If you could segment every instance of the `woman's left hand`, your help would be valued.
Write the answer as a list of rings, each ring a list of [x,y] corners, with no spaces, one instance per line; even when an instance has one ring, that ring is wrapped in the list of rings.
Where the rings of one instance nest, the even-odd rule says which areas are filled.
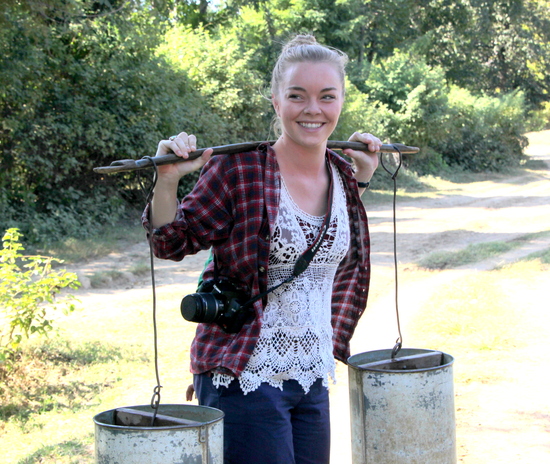
[[[343,152],[354,160],[356,167],[356,171],[355,176],[358,182],[369,182],[378,166],[379,160],[377,152],[381,150],[382,143],[379,139],[371,134],[356,132],[347,140],[361,142],[368,145],[370,152],[356,151],[349,149],[343,150]]]

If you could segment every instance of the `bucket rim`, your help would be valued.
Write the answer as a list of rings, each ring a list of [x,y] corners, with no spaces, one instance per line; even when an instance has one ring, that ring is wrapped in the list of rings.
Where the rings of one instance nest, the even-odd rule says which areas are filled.
[[[346,360],[349,367],[357,371],[366,372],[387,373],[404,375],[405,374],[419,373],[438,370],[450,367],[454,362],[454,357],[440,350],[417,348],[402,348],[400,352],[401,353],[417,354],[434,352],[441,352],[448,361],[439,366],[429,367],[417,369],[383,369],[374,367],[368,368],[361,367],[355,364],[356,359],[352,359],[368,353],[377,353],[391,356],[392,349],[384,349],[365,351],[351,356]]]
[[[220,421],[225,417],[225,413],[218,409],[211,407],[192,404],[181,404],[176,403],[172,404],[161,404],[160,407],[183,406],[187,408],[208,410],[218,412],[220,417],[206,421],[202,421],[197,424],[181,424],[170,426],[154,426],[149,427],[137,426],[126,426],[106,423],[99,420],[98,416],[115,411],[122,408],[135,408],[150,407],[150,405],[143,405],[123,406],[100,412],[93,416],[93,420],[96,425],[102,427],[120,430],[137,431],[158,431],[167,430],[190,429],[200,427],[206,427]]]

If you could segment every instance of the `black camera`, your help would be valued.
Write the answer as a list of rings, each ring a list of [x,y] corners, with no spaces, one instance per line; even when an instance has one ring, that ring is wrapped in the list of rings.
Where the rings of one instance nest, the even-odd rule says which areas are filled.
[[[244,291],[231,281],[218,279],[217,281],[208,281],[203,283],[199,288],[197,293],[191,294],[184,297],[181,303],[181,313],[184,319],[193,322],[199,322],[208,323],[215,322],[227,333],[238,333],[249,318],[252,313],[251,309],[247,306],[243,306],[249,299]]]

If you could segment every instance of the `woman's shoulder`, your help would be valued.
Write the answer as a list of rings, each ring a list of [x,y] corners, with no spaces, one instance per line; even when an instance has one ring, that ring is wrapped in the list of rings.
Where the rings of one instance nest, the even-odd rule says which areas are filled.
[[[341,155],[333,150],[327,149],[329,156],[329,160],[338,168],[340,172],[347,176],[353,176],[353,167],[351,162],[346,159]]]

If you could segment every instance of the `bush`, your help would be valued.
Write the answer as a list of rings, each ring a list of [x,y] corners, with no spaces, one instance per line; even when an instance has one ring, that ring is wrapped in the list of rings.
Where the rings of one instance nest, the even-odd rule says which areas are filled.
[[[76,308],[71,302],[73,296],[69,295],[56,303],[55,296],[61,289],[68,288],[76,289],[80,285],[75,274],[62,271],[52,271],[52,263],[60,261],[50,257],[40,256],[25,256],[20,253],[24,249],[19,240],[20,234],[17,229],[10,229],[3,235],[3,248],[0,252],[0,315],[2,324],[0,326],[0,362],[10,362],[12,356],[16,351],[24,338],[29,338],[32,334],[45,335],[52,329],[52,320],[47,311],[61,308],[66,311],[72,311]]]
[[[550,102],[543,102],[540,108],[533,110],[529,113],[529,117],[526,129],[529,131],[540,131],[550,129]]]
[[[444,154],[445,161],[450,165],[458,165],[470,171],[476,172],[489,171],[499,171],[508,167],[518,166],[524,157],[523,151],[527,144],[527,139],[523,136],[525,111],[524,96],[522,92],[514,92],[498,97],[476,96],[468,91],[453,86],[449,94],[449,112],[452,117],[452,126],[446,139],[435,144],[433,148]]]
[[[115,159],[138,158],[155,153],[158,141],[178,132],[183,127],[200,134],[224,129],[217,118],[208,116],[211,112],[207,102],[203,101],[183,72],[171,69],[170,65],[155,53],[163,31],[147,12],[139,13],[124,9],[112,14],[93,16],[70,15],[65,22],[42,25],[43,18],[12,10],[0,34],[3,53],[0,59],[0,113],[2,120],[0,135],[0,230],[16,227],[23,231],[26,242],[42,241],[47,234],[57,237],[68,234],[81,239],[95,233],[97,224],[115,222],[124,211],[124,204],[135,204],[142,200],[136,173],[101,176],[93,172],[93,167],[109,165]]]
[[[448,85],[441,68],[427,66],[421,58],[405,52],[398,53],[372,67],[370,76],[366,83],[368,90],[366,105],[373,108],[380,114],[384,124],[383,136],[391,135],[392,140],[420,147],[422,151],[417,155],[405,156],[407,166],[420,174],[436,174],[450,166],[458,166],[469,171],[498,171],[507,167],[520,165],[527,140],[522,136],[526,109],[522,92],[514,92],[499,97],[477,96],[464,89]]]

